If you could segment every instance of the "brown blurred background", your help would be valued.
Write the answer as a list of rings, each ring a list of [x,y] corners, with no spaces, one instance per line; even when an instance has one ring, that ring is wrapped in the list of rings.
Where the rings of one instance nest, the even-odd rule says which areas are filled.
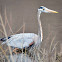
[[[62,41],[62,1],[60,0],[0,0],[0,12],[3,18],[4,24],[5,22],[5,9],[6,7],[7,17],[9,22],[12,29],[14,33],[23,25],[24,22],[25,24],[25,32],[30,33],[36,33],[37,35],[38,29],[37,14],[37,9],[41,6],[46,6],[47,8],[55,10],[59,12],[58,14],[48,14],[42,13],[41,16],[41,20],[43,29],[44,39],[42,43],[42,45],[48,49],[51,42],[54,37],[54,40],[53,45],[57,43],[59,41],[58,45],[56,46],[58,47],[57,50],[60,51],[61,49],[62,43],[61,45]],[[7,35],[10,31],[10,36],[12,34],[9,29],[8,25],[6,25]],[[0,31],[0,37],[4,37],[4,36]],[[24,32],[23,31],[23,29],[21,29],[18,33]],[[0,29],[2,29],[2,28],[0,25]]]

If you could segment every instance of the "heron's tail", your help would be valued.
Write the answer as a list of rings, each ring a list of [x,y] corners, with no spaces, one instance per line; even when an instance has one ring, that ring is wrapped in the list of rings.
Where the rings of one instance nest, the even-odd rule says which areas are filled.
[[[4,38],[0,38],[0,41],[4,42],[0,45],[2,45],[5,44],[7,39],[5,36]],[[10,38],[9,36],[8,39]]]
[[[0,38],[0,41],[4,41],[3,42],[7,40],[7,38],[5,36],[4,38]],[[8,37],[8,39],[10,38],[12,37]]]
[[[0,38],[0,41],[4,41],[2,42],[6,41],[6,39],[4,36],[4,38]]]
[[[4,38],[0,38],[0,41],[4,42],[1,44],[5,44],[7,39],[5,36]],[[8,39],[10,38],[12,37],[8,37]]]
[[[4,37],[5,38],[0,38],[0,42],[1,40],[2,42],[1,46],[2,45],[6,43],[6,38]]]

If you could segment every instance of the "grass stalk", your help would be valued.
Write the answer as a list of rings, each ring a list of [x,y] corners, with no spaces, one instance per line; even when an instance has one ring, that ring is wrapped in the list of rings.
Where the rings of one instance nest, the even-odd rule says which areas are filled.
[[[6,40],[8,38],[5,27],[2,19],[1,15],[0,13],[0,17],[1,23],[5,34]],[[11,55],[12,59],[12,62],[14,62],[12,55],[11,48],[12,47],[8,46],[9,47],[9,51]],[[7,42],[8,44],[8,39]]]

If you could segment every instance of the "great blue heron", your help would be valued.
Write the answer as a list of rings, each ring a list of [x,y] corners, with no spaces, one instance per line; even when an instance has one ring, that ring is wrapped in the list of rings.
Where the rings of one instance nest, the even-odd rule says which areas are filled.
[[[34,44],[37,45],[41,43],[43,38],[42,32],[42,28],[41,24],[40,15],[42,12],[47,13],[59,13],[53,10],[51,10],[43,6],[40,6],[40,9],[39,7],[37,15],[38,19],[38,26],[39,24],[38,31],[38,35],[33,33],[23,33],[12,35],[9,37],[7,38],[9,39],[3,38],[0,39],[0,40],[4,42],[1,44],[5,44],[5,43],[9,46],[11,46],[15,48],[20,48],[21,49],[26,48]],[[8,41],[8,42],[7,43],[7,41]]]

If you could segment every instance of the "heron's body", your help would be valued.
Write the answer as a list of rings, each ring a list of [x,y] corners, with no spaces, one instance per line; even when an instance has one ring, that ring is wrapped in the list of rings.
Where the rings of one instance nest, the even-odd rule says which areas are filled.
[[[11,35],[10,38],[9,38],[2,43],[3,44],[7,43],[8,46],[16,47],[21,49],[26,47],[26,48],[33,44],[35,41],[35,37],[39,38],[38,37],[38,35],[33,33],[21,33],[19,34]],[[2,40],[3,40],[3,39],[2,38]]]

